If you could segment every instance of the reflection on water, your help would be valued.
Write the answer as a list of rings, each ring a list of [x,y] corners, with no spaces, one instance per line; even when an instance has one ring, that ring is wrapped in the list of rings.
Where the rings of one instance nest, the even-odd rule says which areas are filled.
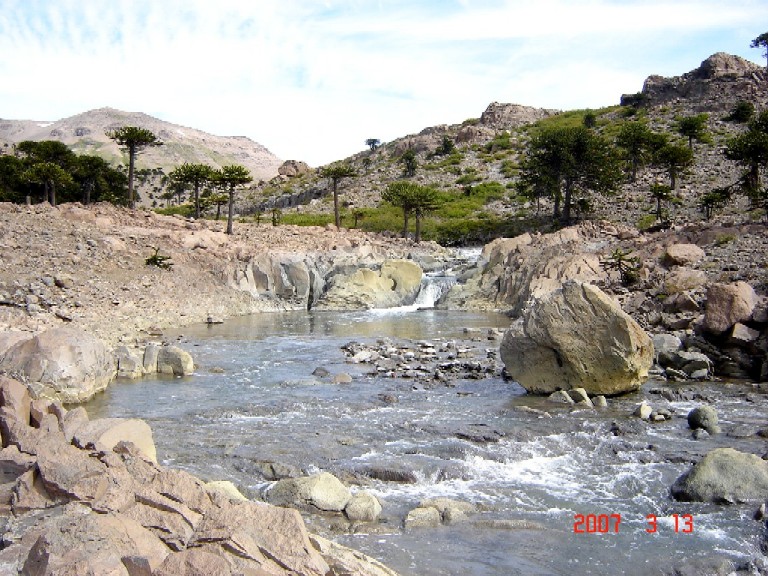
[[[625,421],[643,396],[658,405],[660,397],[636,394],[612,400],[608,411],[571,410],[526,395],[518,385],[493,377],[444,385],[373,377],[366,366],[347,364],[339,347],[352,339],[371,343],[380,338],[439,339],[475,338],[479,347],[499,346],[486,340],[486,330],[510,324],[504,316],[427,310],[410,314],[304,312],[256,315],[213,326],[202,325],[183,328],[182,345],[196,358],[197,374],[187,378],[150,378],[137,382],[116,383],[86,406],[91,416],[133,416],[145,418],[152,426],[161,462],[186,469],[205,479],[229,479],[254,497],[268,485],[259,471],[259,462],[278,462],[308,471],[327,470],[348,479],[373,466],[409,470],[419,479],[414,485],[371,481],[364,486],[384,502],[383,522],[370,533],[333,536],[380,559],[406,576],[469,575],[475,576],[616,574],[633,575],[657,574],[686,559],[718,555],[742,562],[760,558],[761,526],[750,519],[751,507],[675,503],[669,498],[669,486],[690,464],[713,447],[727,445],[758,453],[765,443],[756,436],[734,438],[726,434],[697,442],[691,440],[684,417],[692,403],[672,403],[679,417],[635,434],[614,437],[609,431],[612,421]],[[405,532],[400,528],[404,515],[423,498],[445,496],[478,503],[482,510],[465,524]],[[763,421],[767,406],[761,396],[745,404],[738,389],[711,384],[705,392],[717,399],[724,430]],[[574,514],[621,514],[620,533],[574,534]],[[500,442],[471,442],[459,433],[481,425],[501,436]],[[312,375],[316,367],[352,374],[353,384],[337,385]],[[675,533],[670,518],[673,513],[695,515],[694,534]],[[646,515],[659,515],[659,532],[646,533]],[[327,530],[323,519],[310,519],[311,529]],[[519,408],[546,410],[550,418]],[[397,401],[382,403],[382,392]]]

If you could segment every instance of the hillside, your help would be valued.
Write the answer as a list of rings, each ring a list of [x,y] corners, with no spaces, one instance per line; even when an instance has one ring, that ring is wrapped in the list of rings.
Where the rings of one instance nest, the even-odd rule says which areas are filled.
[[[437,210],[425,224],[427,237],[446,243],[487,241],[492,236],[516,234],[525,229],[551,225],[550,206],[545,198],[538,206],[516,192],[521,157],[532,134],[544,127],[581,125],[587,112],[595,115],[595,131],[612,143],[624,123],[642,119],[653,132],[667,135],[674,144],[688,144],[676,130],[680,118],[703,113],[708,115],[706,126],[708,141],[694,143],[694,164],[680,175],[676,192],[680,203],[670,206],[670,223],[688,222],[702,219],[698,204],[702,195],[717,187],[733,184],[739,175],[739,166],[723,157],[725,141],[743,130],[745,125],[724,120],[739,101],[749,102],[759,111],[768,107],[768,75],[765,68],[736,56],[717,53],[704,60],[699,68],[674,78],[649,76],[640,93],[621,97],[621,105],[601,109],[562,112],[494,102],[477,118],[458,124],[431,127],[345,159],[357,171],[357,177],[342,180],[340,191],[348,214],[347,225],[352,226],[354,212],[361,227],[371,230],[398,230],[398,210],[380,208],[382,193],[390,182],[403,178],[402,154],[409,149],[415,153],[418,167],[412,181],[437,188],[448,198],[452,193],[457,199],[448,210]],[[328,182],[310,171],[294,177],[278,176],[241,204],[242,210],[281,208],[285,221],[324,223],[332,210]],[[614,196],[589,198],[593,216],[632,225],[647,225],[654,206],[649,190],[652,183],[668,181],[662,169],[642,169],[636,182],[622,184]],[[739,197],[723,211],[744,213],[750,207]],[[454,148],[441,154],[441,144],[447,140]]]
[[[66,144],[76,152],[97,155],[115,164],[127,164],[127,155],[104,133],[108,130],[127,125],[147,128],[162,140],[165,145],[147,149],[137,157],[138,169],[151,169],[162,168],[166,173],[184,162],[205,163],[218,168],[226,164],[241,164],[249,169],[255,180],[272,178],[277,175],[281,161],[264,146],[243,136],[218,136],[158,119],[143,113],[122,111],[107,107],[89,111],[71,117],[53,121],[12,120],[0,119],[0,146],[14,144],[24,140],[57,140]]]

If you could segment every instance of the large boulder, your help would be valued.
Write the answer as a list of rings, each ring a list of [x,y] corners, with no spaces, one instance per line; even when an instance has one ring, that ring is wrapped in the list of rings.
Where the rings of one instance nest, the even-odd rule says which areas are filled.
[[[177,346],[163,346],[158,350],[157,365],[157,373],[170,374],[177,376],[191,375],[194,371],[194,363],[190,354]]]
[[[421,266],[410,260],[386,260],[378,271],[367,268],[361,268],[350,274],[338,274],[333,277],[329,288],[316,305],[318,309],[345,310],[387,308],[411,304],[420,290],[423,273]]]
[[[758,298],[754,290],[748,283],[742,281],[731,284],[712,284],[707,291],[707,296],[704,323],[704,328],[711,333],[720,334],[728,330],[737,323],[749,320],[758,302]]]
[[[548,394],[561,389],[583,388],[591,395],[613,395],[638,389],[646,380],[654,358],[653,341],[634,320],[624,313],[619,305],[598,288],[589,284],[572,281],[566,283],[559,289],[534,302],[524,315],[521,322],[507,331],[501,345],[501,356],[508,374],[531,393]]]
[[[25,383],[30,389],[34,396],[59,400],[65,403],[77,403],[86,401],[97,393],[104,390],[116,375],[117,367],[113,353],[100,340],[88,333],[74,327],[56,327],[48,330],[32,338],[17,343],[0,355],[0,372]]]
[[[723,503],[731,503],[764,500],[768,499],[768,462],[753,454],[742,453],[732,448],[719,448],[710,452],[689,471],[677,479],[671,490],[673,497],[678,500]]]
[[[324,472],[301,478],[291,478],[278,481],[267,493],[267,500],[274,505],[305,508],[309,507],[325,511],[342,512],[352,498],[351,492],[336,477],[329,473]]]
[[[674,244],[666,248],[664,259],[668,264],[678,266],[693,265],[697,263],[705,257],[705,253],[701,248],[694,244]]]

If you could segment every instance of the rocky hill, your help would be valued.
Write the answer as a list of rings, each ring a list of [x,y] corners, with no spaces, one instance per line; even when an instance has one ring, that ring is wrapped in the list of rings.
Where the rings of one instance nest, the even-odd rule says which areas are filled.
[[[749,102],[759,111],[768,107],[768,73],[763,67],[733,55],[715,53],[694,70],[674,78],[650,76],[639,93],[621,97],[622,105],[600,109],[562,112],[494,102],[477,118],[458,124],[431,127],[344,159],[356,169],[358,176],[341,181],[342,198],[349,211],[380,206],[382,192],[390,182],[403,177],[402,153],[408,149],[415,151],[418,167],[412,181],[458,194],[487,183],[505,191],[473,214],[467,214],[464,220],[519,222],[521,231],[531,226],[531,217],[540,213],[545,217],[551,207],[545,202],[538,206],[515,192],[521,159],[531,133],[542,126],[580,126],[587,111],[596,116],[595,131],[612,142],[623,123],[642,119],[654,132],[667,134],[674,143],[688,144],[677,130],[677,124],[682,117],[706,113],[709,142],[696,142],[694,148],[694,164],[678,178],[679,203],[670,207],[672,224],[699,221],[704,218],[698,207],[699,197],[715,188],[735,183],[741,169],[723,155],[726,140],[744,130],[744,125],[724,120],[739,101]],[[256,201],[296,212],[315,214],[330,213],[329,183],[312,172],[292,177],[282,175],[265,186],[242,206],[245,210]],[[623,183],[615,195],[591,197],[593,216],[635,226],[649,220],[654,205],[648,189],[656,181],[667,182],[667,175],[659,169],[645,168],[636,181]],[[723,213],[745,215],[750,205],[742,198],[737,198]],[[437,151],[446,137],[456,146],[448,155]],[[533,218],[534,226],[543,220]]]
[[[98,155],[116,164],[127,164],[127,157],[124,151],[106,135],[106,131],[117,127],[129,125],[149,129],[163,142],[163,146],[148,148],[137,157],[137,167],[151,169],[162,168],[166,173],[184,162],[205,163],[218,168],[226,164],[241,164],[249,169],[255,180],[272,178],[278,174],[278,169],[282,162],[264,146],[243,136],[217,136],[195,129],[178,125],[158,119],[143,113],[122,111],[106,107],[54,121],[10,120],[0,118],[0,145],[10,145],[25,140],[57,140],[66,144],[76,152]]]

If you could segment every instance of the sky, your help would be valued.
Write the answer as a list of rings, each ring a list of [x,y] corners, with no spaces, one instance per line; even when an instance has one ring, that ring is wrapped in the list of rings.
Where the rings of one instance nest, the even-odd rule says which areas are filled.
[[[768,1],[764,0],[344,0],[0,0],[0,118],[53,121],[104,106],[149,114],[160,119],[223,136],[249,136],[283,159],[303,160],[313,166],[323,165],[366,149],[365,140],[372,137],[386,142],[438,124],[452,124],[479,117],[488,104],[495,101],[566,110],[617,105],[621,94],[638,92],[648,75],[677,76],[695,68],[710,55],[721,50],[765,65],[761,50],[749,48],[750,41],[768,29]]]

